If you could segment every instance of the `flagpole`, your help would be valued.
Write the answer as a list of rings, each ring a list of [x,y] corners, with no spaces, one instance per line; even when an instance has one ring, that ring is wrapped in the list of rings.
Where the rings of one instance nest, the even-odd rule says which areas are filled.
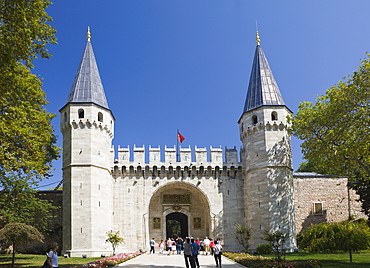
[[[176,161],[179,162],[180,162],[179,149],[179,136],[178,138],[179,133],[179,129],[177,129],[176,140],[177,140],[176,147]]]

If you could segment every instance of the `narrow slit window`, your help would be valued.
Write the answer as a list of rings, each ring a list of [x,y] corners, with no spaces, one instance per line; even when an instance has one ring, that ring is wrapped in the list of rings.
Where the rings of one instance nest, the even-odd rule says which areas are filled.
[[[278,119],[278,115],[276,111],[273,111],[271,114],[271,120],[273,121],[277,121]]]
[[[257,115],[253,115],[252,118],[252,124],[254,124],[254,125],[258,123]]]
[[[98,120],[99,122],[103,122],[103,115],[100,111],[98,114]]]
[[[78,112],[78,117],[80,118],[84,118],[84,110],[83,109],[79,109]]]

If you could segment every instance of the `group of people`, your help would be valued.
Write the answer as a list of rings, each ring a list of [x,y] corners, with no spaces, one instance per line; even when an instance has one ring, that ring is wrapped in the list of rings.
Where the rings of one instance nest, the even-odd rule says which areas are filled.
[[[189,262],[191,268],[200,268],[198,257],[199,254],[202,253],[206,255],[213,255],[216,263],[216,267],[221,267],[222,244],[219,238],[215,240],[211,239],[207,237],[202,240],[190,238],[186,238],[185,241],[179,237],[175,240],[169,237],[167,241],[162,240],[158,245],[160,254],[164,254],[165,248],[168,253],[168,255],[175,254],[175,250],[179,254],[184,253],[185,262],[186,268],[189,268]],[[149,254],[153,253],[154,255],[156,245],[155,238],[150,239],[150,250]]]

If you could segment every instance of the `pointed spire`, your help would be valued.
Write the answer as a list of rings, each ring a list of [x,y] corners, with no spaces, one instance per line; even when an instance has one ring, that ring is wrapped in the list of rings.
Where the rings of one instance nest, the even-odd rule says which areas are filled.
[[[101,80],[98,69],[94,54],[90,40],[91,38],[90,31],[90,27],[88,27],[87,40],[86,46],[78,69],[72,86],[67,99],[67,103],[93,103],[98,105],[104,108],[109,109],[103,86]]]
[[[244,113],[264,105],[285,105],[284,101],[267,60],[265,55],[260,45],[260,40],[259,35],[257,30],[256,37],[256,41],[257,45],[256,47],[252,69],[248,89],[246,100],[243,112]]]
[[[260,44],[260,39],[258,29],[256,32],[256,42],[259,47]]]
[[[87,39],[89,42],[91,38],[90,28],[88,25]]]

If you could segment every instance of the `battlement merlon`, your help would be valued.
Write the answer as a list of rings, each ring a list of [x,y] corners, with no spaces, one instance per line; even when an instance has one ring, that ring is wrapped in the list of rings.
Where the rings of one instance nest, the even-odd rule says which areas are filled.
[[[165,146],[164,155],[161,156],[161,150],[160,146],[154,148],[149,145],[149,157],[148,162],[145,156],[145,146],[140,147],[134,146],[132,154],[129,146],[122,148],[118,145],[118,157],[114,161],[114,165],[123,166],[152,166],[179,167],[183,168],[187,166],[202,166],[215,168],[216,166],[223,167],[229,167],[233,166],[235,167],[242,166],[242,163],[238,161],[238,151],[235,146],[233,149],[221,148],[223,147],[216,148],[210,147],[209,151],[205,148],[194,147],[194,153],[189,145],[189,147],[179,147],[179,161],[177,161],[177,155],[176,146],[170,147]],[[161,157],[165,157],[161,162]],[[132,155],[134,159],[130,159]]]

